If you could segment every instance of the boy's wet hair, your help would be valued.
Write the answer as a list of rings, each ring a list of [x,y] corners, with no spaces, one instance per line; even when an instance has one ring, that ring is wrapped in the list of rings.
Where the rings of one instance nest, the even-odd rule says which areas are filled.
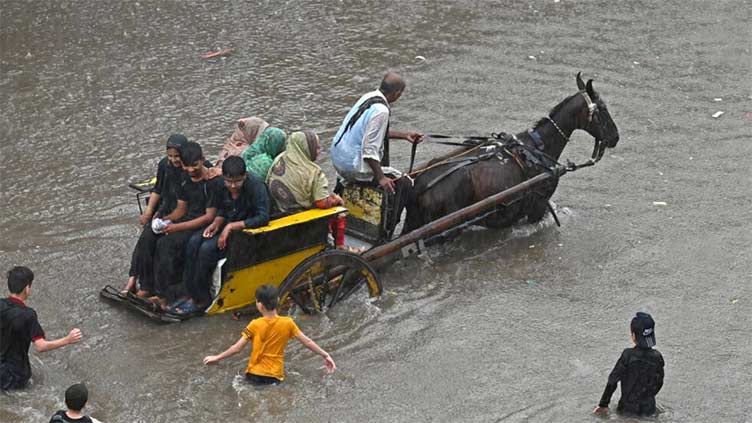
[[[85,406],[88,399],[88,391],[86,387],[83,383],[79,383],[71,386],[66,390],[65,395],[65,404],[69,410],[78,411],[82,410]]]
[[[246,168],[245,161],[241,158],[237,156],[231,156],[223,161],[222,166],[222,172],[223,176],[228,177],[233,177],[244,176],[246,173]]]
[[[265,308],[270,311],[276,309],[278,301],[278,291],[276,287],[272,285],[263,285],[256,289],[256,301],[264,305]]]
[[[29,268],[22,266],[16,266],[7,272],[8,288],[11,294],[20,294],[28,286],[30,286],[34,278],[34,274]]]
[[[201,146],[197,142],[188,141],[180,151],[181,160],[183,164],[187,166],[192,165],[197,162],[201,162],[203,159],[203,154]]]

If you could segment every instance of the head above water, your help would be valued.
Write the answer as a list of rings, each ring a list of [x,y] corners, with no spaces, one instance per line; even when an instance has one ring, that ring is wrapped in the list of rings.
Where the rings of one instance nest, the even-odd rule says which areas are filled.
[[[181,134],[172,134],[168,139],[166,145],[167,153],[167,157],[170,165],[174,167],[181,167],[182,163],[180,157],[180,153],[182,149],[188,142],[187,138]]]
[[[396,102],[400,97],[406,86],[404,79],[399,74],[390,71],[383,78],[379,89],[390,104]]]
[[[83,383],[79,383],[71,386],[66,390],[65,395],[65,402],[68,409],[74,411],[81,411],[85,406],[88,400],[88,389]]]
[[[8,288],[11,294],[19,295],[23,293],[26,288],[31,286],[34,278],[34,274],[29,268],[22,266],[16,266],[7,272],[7,278]]]
[[[230,156],[222,162],[222,171],[225,187],[234,195],[239,193],[243,186],[247,174],[245,162],[243,159],[237,156]]]
[[[270,157],[274,158],[284,151],[287,134],[282,129],[275,127],[267,127],[256,139],[256,141],[249,148],[253,155],[262,154],[266,154]]]
[[[244,177],[246,174],[246,166],[244,160],[238,156],[229,156],[222,164],[222,174],[224,178]]]
[[[651,348],[656,345],[655,330],[655,322],[650,314],[642,312],[637,312],[630,325],[630,329],[633,335],[634,340],[637,345],[642,348]]]
[[[581,127],[592,136],[594,137],[597,143],[602,143],[599,147],[598,156],[602,156],[605,148],[614,148],[619,140],[619,136],[618,129],[611,116],[605,103],[600,97],[593,87],[593,79],[589,79],[586,84],[581,77],[581,73],[577,73],[576,78],[577,87],[582,96],[585,107],[580,119],[582,120]]]
[[[287,138],[285,150],[288,157],[294,156],[302,160],[314,162],[318,157],[321,151],[321,148],[318,136],[310,130],[292,132]]]
[[[188,141],[180,152],[180,156],[183,169],[191,178],[198,178],[202,176],[204,169],[203,161],[204,161],[203,153],[201,147],[198,143]]]
[[[319,156],[321,151],[321,147],[318,135],[314,131],[310,130],[305,130],[301,132],[303,132],[310,155],[311,161],[316,161]]]
[[[178,149],[176,150],[181,150],[188,142],[187,138],[182,134],[171,134],[166,143],[166,148],[170,149],[171,148]]]
[[[256,289],[256,302],[262,304],[264,308],[268,311],[276,310],[278,299],[278,291],[276,287],[272,285],[263,285]]]

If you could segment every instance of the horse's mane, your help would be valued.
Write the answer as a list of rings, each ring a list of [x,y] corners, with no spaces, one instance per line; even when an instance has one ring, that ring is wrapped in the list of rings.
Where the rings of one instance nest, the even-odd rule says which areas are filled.
[[[556,105],[549,111],[547,116],[551,116],[560,111],[564,106],[566,104],[574,97],[580,93],[575,93],[566,98]],[[543,124],[548,119],[545,117],[541,117],[533,126],[533,128]]]

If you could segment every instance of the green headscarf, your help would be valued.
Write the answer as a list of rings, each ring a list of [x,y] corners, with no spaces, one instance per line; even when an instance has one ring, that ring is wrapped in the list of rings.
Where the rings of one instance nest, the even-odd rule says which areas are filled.
[[[285,145],[286,135],[284,131],[275,127],[269,127],[264,130],[256,139],[253,143],[242,152],[240,157],[244,160],[247,170],[251,172],[262,180],[266,179],[268,172],[277,156],[285,150]]]
[[[293,211],[303,209],[310,209],[315,207],[315,201],[322,200],[329,196],[328,183],[326,177],[320,167],[314,162],[319,144],[317,135],[310,131],[292,133],[287,139],[285,152],[279,155],[274,162],[266,180],[272,195],[276,201],[278,207],[283,211]]]

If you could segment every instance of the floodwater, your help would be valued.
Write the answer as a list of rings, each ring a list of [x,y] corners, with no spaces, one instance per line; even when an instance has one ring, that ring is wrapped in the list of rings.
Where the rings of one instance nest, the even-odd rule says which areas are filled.
[[[0,268],[26,264],[37,273],[29,304],[36,309],[49,339],[63,336],[72,326],[83,329],[84,342],[45,354],[32,353],[33,387],[0,398],[1,422],[44,421],[61,406],[65,387],[84,380],[90,388],[89,413],[103,421],[279,421],[596,422],[591,412],[622,349],[630,345],[628,323],[635,311],[647,310],[656,318],[658,347],[666,359],[666,383],[658,397],[660,422],[752,422],[752,206],[750,159],[752,155],[752,1],[612,1],[603,0],[465,1],[282,1],[222,2],[3,1],[0,5],[0,188]],[[312,128],[328,141],[350,105],[362,93],[375,87],[387,68],[398,70],[408,79],[408,89],[394,108],[393,127],[454,135],[523,130],[576,89],[574,75],[582,70],[607,102],[622,141],[595,166],[564,176],[554,199],[563,225],[557,228],[550,216],[539,225],[520,224],[507,230],[472,229],[418,257],[399,262],[380,275],[387,293],[374,303],[356,297],[321,316],[296,318],[301,329],[331,352],[339,368],[333,376],[323,375],[321,360],[295,342],[288,349],[285,384],[260,390],[240,383],[248,351],[211,368],[201,366],[203,355],[219,352],[236,340],[244,324],[222,315],[163,326],[98,299],[103,284],[122,285],[138,234],[137,207],[127,182],[152,174],[169,133],[182,132],[202,143],[212,159],[240,117],[258,115],[283,128]],[[562,156],[581,162],[589,156],[593,140],[577,132]],[[406,167],[410,148],[397,142],[393,162]],[[445,151],[445,146],[423,144],[417,151],[425,159]],[[203,53],[233,47],[230,57],[202,60]],[[331,179],[334,173],[325,154],[321,162]],[[608,421],[633,421],[612,415]]]

